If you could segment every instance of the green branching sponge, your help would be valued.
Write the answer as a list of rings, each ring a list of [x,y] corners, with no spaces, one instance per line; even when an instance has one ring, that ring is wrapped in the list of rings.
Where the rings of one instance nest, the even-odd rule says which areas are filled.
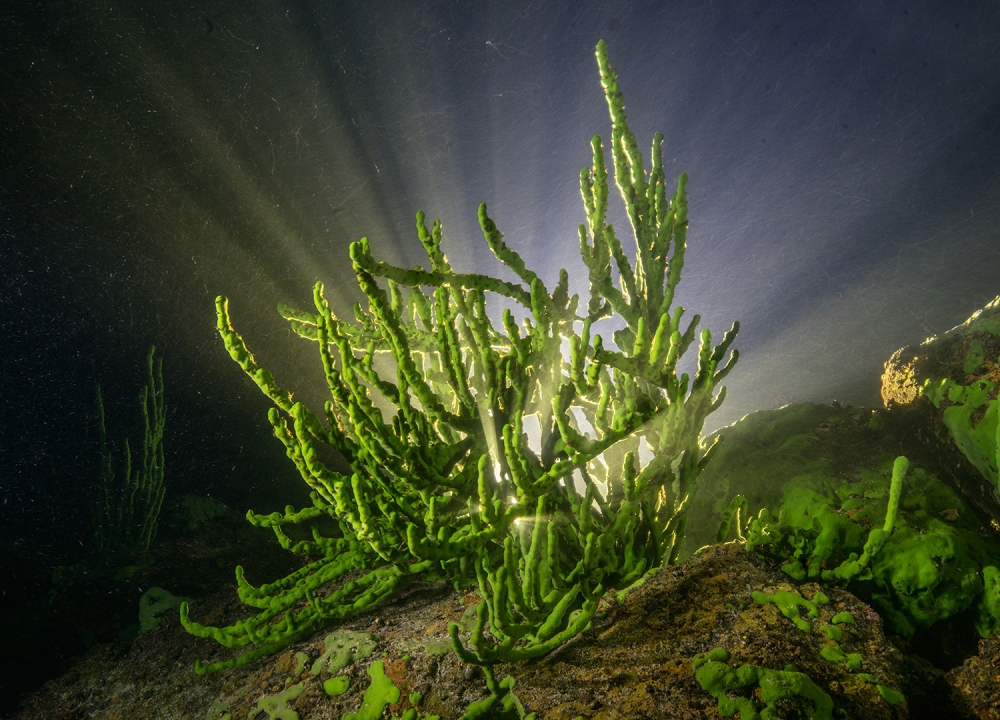
[[[736,323],[716,346],[709,331],[698,332],[699,315],[682,327],[683,308],[671,305],[683,265],[687,224],[686,176],[682,175],[672,196],[667,196],[658,134],[654,139],[649,173],[626,121],[621,92],[602,40],[596,53],[612,122],[611,149],[615,177],[632,227],[636,250],[631,260],[606,218],[609,188],[602,141],[593,138],[593,166],[580,174],[587,223],[580,226],[580,248],[591,286],[585,310],[569,291],[569,273],[563,268],[552,288],[506,242],[483,203],[478,220],[488,247],[520,282],[453,271],[442,249],[442,226],[417,212],[416,231],[427,257],[427,267],[399,268],[374,258],[368,237],[352,244],[349,255],[368,306],[354,305],[354,323],[336,317],[320,283],[314,287],[314,310],[278,309],[298,335],[316,343],[331,397],[319,413],[295,401],[254,358],[232,325],[226,298],[217,300],[218,327],[230,355],[275,404],[268,415],[275,433],[312,492],[312,507],[267,515],[247,514],[252,524],[272,528],[283,547],[316,559],[284,579],[254,589],[237,569],[240,599],[260,612],[225,629],[200,625],[183,605],[181,619],[188,631],[243,651],[237,658],[198,667],[201,672],[247,663],[385,600],[414,574],[478,589],[481,599],[469,638],[451,626],[452,645],[463,661],[483,665],[491,695],[468,710],[471,718],[516,705],[509,680],[496,681],[491,666],[544,655],[587,628],[606,589],[624,590],[676,558],[687,509],[712,450],[699,443],[704,420],[725,398],[721,382],[736,363]],[[293,544],[281,527],[323,516],[332,518],[340,532]],[[595,331],[597,322],[617,314],[625,322],[610,348]],[[487,296],[501,296],[518,310],[504,310],[499,328],[487,313]],[[331,470],[320,457],[325,444],[351,465],[348,475]],[[697,340],[695,376],[677,372],[678,362]],[[643,445],[652,452],[648,463],[639,461]]]

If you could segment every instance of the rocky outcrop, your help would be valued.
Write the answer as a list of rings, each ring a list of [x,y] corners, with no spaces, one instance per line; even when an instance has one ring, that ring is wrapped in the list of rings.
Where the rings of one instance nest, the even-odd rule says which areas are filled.
[[[761,669],[750,674],[813,685],[829,698],[837,717],[888,719],[946,716],[947,687],[929,664],[904,654],[884,634],[881,618],[868,606],[847,592],[806,584],[794,588],[772,562],[731,543],[708,548],[684,564],[664,569],[619,602],[608,600],[589,630],[543,659],[498,668],[498,677],[514,676],[514,691],[525,710],[549,719],[719,718],[718,687],[726,687],[726,664],[734,673],[743,665]],[[485,696],[482,673],[460,663],[447,649],[447,623],[466,617],[479,598],[419,583],[390,605],[252,665],[205,677],[193,673],[194,660],[217,648],[184,632],[174,616],[127,647],[96,649],[66,674],[27,699],[15,718],[123,717],[176,718],[268,718],[280,706],[283,718],[333,719],[357,712],[375,683],[398,690],[382,695],[393,718],[412,708],[447,719],[458,718],[470,703]],[[721,693],[721,697],[741,698],[760,711],[767,696],[757,683]],[[792,691],[774,704],[785,713],[813,711],[813,701]],[[214,614],[229,621],[239,608],[230,601],[221,601]],[[708,660],[703,654],[722,648],[728,660]],[[693,667],[699,657],[715,679]],[[329,695],[339,685],[348,687],[341,695]],[[341,648],[341,662],[332,662]]]
[[[975,313],[964,323],[938,336],[928,338],[918,345],[905,346],[896,351],[886,363],[881,382],[881,395],[886,408],[914,403],[920,396],[920,389],[927,380],[949,378],[961,385],[983,378],[1000,383],[1000,295],[983,308]]]
[[[886,408],[906,418],[922,434],[931,434],[939,446],[944,464],[958,470],[954,473],[955,487],[1000,531],[1000,495],[997,490],[997,389],[1000,385],[1000,295],[964,323],[939,336],[928,338],[920,344],[898,349],[886,363],[881,383],[881,394]]]
[[[966,660],[963,665],[950,671],[946,676],[946,680],[953,690],[956,712],[984,720],[1000,720],[1000,644],[1000,634],[995,634],[989,638],[979,642],[979,654]]]

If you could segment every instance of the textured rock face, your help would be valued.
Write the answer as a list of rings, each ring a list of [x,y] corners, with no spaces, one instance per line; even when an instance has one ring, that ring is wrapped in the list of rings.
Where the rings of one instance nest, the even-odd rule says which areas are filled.
[[[734,669],[744,664],[780,671],[791,665],[828,694],[840,717],[905,718],[934,675],[906,658],[884,636],[880,617],[869,607],[847,592],[828,589],[829,602],[818,606],[815,618],[802,606],[785,615],[774,602],[755,602],[754,593],[791,593],[805,600],[816,600],[821,587],[811,584],[793,587],[775,565],[743,551],[737,543],[709,547],[683,565],[666,568],[592,625],[592,630],[545,659],[509,670],[516,678],[515,691],[527,709],[538,711],[540,718],[685,718],[718,718],[717,701],[697,682],[692,662],[698,655],[720,647],[729,652],[728,665]],[[911,702],[892,705],[882,697],[876,684],[859,677],[858,672],[870,674],[880,685],[901,690]],[[812,706],[802,698],[790,698],[778,704],[785,712],[807,712]],[[824,659],[824,654],[834,658],[838,647],[847,655],[861,655],[860,670],[850,670],[847,662]],[[761,711],[760,689],[752,687],[730,692],[729,697],[746,696]],[[826,635],[821,627],[844,629],[839,643]],[[849,612],[854,624],[833,624],[834,616]],[[805,632],[797,627],[792,618],[798,618]]]
[[[940,379],[949,378],[963,385],[982,378],[998,382],[1000,381],[1000,296],[973,315],[964,323],[939,336],[929,338],[919,345],[907,346],[896,351],[886,363],[882,378],[881,391],[883,402],[887,408],[897,405],[905,405],[915,402],[920,394],[920,388],[927,379]]]
[[[946,679],[952,689],[957,711],[982,720],[1000,720],[1000,634],[996,634],[980,642],[978,655],[965,661],[962,666],[954,669],[947,674]]]
[[[940,672],[902,652],[885,637],[880,616],[854,596],[839,590],[824,590],[829,600],[823,603],[815,583],[793,587],[773,563],[732,544],[710,547],[684,564],[664,569],[618,603],[609,599],[589,630],[546,658],[497,668],[498,677],[514,676],[514,691],[526,710],[548,719],[718,718],[718,701],[696,680],[695,657],[721,647],[729,653],[727,663],[735,672],[744,664],[775,671],[800,673],[830,698],[836,718],[953,717],[938,704],[949,696]],[[217,717],[267,717],[259,708],[280,705],[302,720],[334,719],[359,710],[370,685],[390,679],[399,693],[388,693],[387,717],[401,717],[421,693],[420,712],[451,720],[458,718],[469,704],[485,695],[482,673],[460,663],[447,649],[447,622],[459,621],[479,599],[427,584],[417,585],[392,604],[251,665],[208,676],[193,673],[194,660],[214,647],[185,633],[172,617],[122,650],[96,649],[67,675],[30,697],[15,718],[124,717],[177,718],[205,717],[213,707]],[[372,639],[364,653],[356,642],[342,663],[319,662],[334,646],[328,635],[347,631]],[[775,703],[782,717],[806,717],[812,702],[794,695]],[[756,684],[727,692],[763,710],[762,691]],[[755,602],[754,592],[785,599],[799,597],[804,604],[789,611],[789,603]],[[217,608],[220,617],[242,612],[228,597]],[[336,676],[347,689],[339,695],[328,694]],[[906,701],[890,704],[891,691],[900,691]],[[808,601],[817,601],[812,618]]]
[[[701,546],[714,542],[726,508],[737,493],[746,498],[746,517],[753,519],[745,535],[761,551],[781,559],[788,577],[816,582],[862,553],[871,530],[883,526],[888,510],[892,471],[898,454],[909,458],[909,471],[902,483],[901,503],[894,515],[894,529],[875,555],[868,576],[851,579],[848,589],[871,600],[891,633],[910,637],[935,633],[934,624],[960,616],[974,619],[985,634],[991,631],[997,619],[985,603],[983,568],[1000,566],[1000,546],[990,527],[954,489],[958,478],[953,466],[940,463],[938,445],[928,433],[916,434],[904,407],[886,411],[806,403],[750,414],[723,431],[727,439],[700,478],[699,492],[691,506],[681,558],[688,556]],[[963,658],[951,657],[955,665]]]
[[[948,464],[960,470],[961,483],[957,488],[1000,530],[1000,496],[997,491],[997,390],[1000,385],[1000,296],[962,324],[937,337],[930,338],[919,344],[898,349],[885,364],[880,393],[887,409],[911,414],[913,423],[932,433],[940,440]]]

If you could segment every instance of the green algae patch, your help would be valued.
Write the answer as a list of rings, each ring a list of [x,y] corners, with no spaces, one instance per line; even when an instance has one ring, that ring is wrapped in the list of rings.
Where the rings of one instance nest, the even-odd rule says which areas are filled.
[[[1000,623],[1000,570],[993,566],[983,568],[983,593],[979,605],[979,618],[976,627],[982,637],[988,637],[994,633]]]
[[[928,379],[921,388],[921,394],[927,397],[939,410],[944,404],[943,422],[956,445],[985,478],[998,488],[998,475],[997,468],[1000,439],[998,432],[998,403],[995,383],[982,377],[966,386],[958,384],[951,378],[940,379]]]
[[[269,720],[299,720],[299,714],[286,705],[300,696],[305,688],[305,683],[299,683],[289,687],[280,693],[262,698],[258,701],[255,711],[251,711],[251,716],[255,716],[261,712],[267,713]]]
[[[855,676],[875,685],[882,698],[890,705],[895,705],[905,702],[905,696],[899,691],[888,686],[878,683],[875,677],[867,673],[859,673]]]
[[[914,385],[920,385],[918,393],[932,402],[942,413],[941,419],[958,448],[989,482],[1000,490],[1000,424],[998,420],[997,371],[996,354],[1000,340],[1000,295],[990,303],[972,315],[964,324],[954,328],[938,340],[945,345],[939,349],[956,353],[964,352],[960,374],[947,363],[940,367],[930,367],[918,378],[914,378]]]
[[[791,620],[798,629],[805,633],[811,633],[810,623],[801,617],[799,608],[805,608],[809,618],[818,618],[818,606],[829,601],[823,593],[817,593],[817,598],[823,599],[823,603],[812,602],[796,592],[779,590],[770,594],[755,590],[751,595],[755,603],[762,605],[770,603],[775,604],[783,616]]]
[[[978,339],[973,339],[969,344],[969,348],[963,363],[963,372],[968,375],[973,373],[982,365],[986,358],[985,351],[985,347],[982,341]]]
[[[324,692],[329,696],[337,696],[346,692],[350,685],[350,681],[349,677],[339,676],[326,680],[323,684]]]
[[[828,636],[828,638],[833,641],[839,643],[843,637],[843,631],[841,628],[831,625],[822,625],[819,630]]]
[[[440,716],[434,715],[423,715],[413,708],[406,709],[403,714],[398,720],[441,720]]]
[[[983,586],[974,554],[964,539],[948,532],[944,522],[932,518],[927,522],[932,531],[924,533],[912,528],[901,528],[892,536],[892,552],[875,558],[871,569],[878,581],[872,592],[873,602],[890,625],[910,638],[918,628],[927,628],[938,620],[960,614],[982,596]]]
[[[303,652],[296,652],[295,654],[296,664],[292,674],[297,677],[303,673],[307,661],[309,660],[309,656]]]
[[[700,653],[696,655],[692,662],[693,668],[696,670],[703,665],[709,662],[727,662],[731,654],[722,647],[718,647],[706,653]]]
[[[831,620],[832,624],[855,624],[855,621],[853,617],[850,612],[844,611],[833,616]]]
[[[820,652],[821,657],[831,663],[843,663],[849,671],[856,672],[862,668],[862,656],[858,653],[846,653],[837,645],[823,647]]]
[[[229,709],[228,705],[225,701],[217,700],[210,707],[205,716],[205,720],[231,720],[232,716],[228,711]]]
[[[311,673],[318,676],[326,664],[329,674],[335,674],[352,663],[368,658],[372,655],[376,647],[376,639],[368,633],[359,632],[348,630],[339,630],[327,635],[324,640],[325,652],[312,664]]]
[[[889,687],[876,683],[876,687],[879,693],[888,704],[893,705],[899,704],[905,702],[905,696],[899,691]]]
[[[717,699],[719,714],[729,717],[739,711],[741,720],[769,720],[777,717],[777,705],[780,701],[801,698],[809,702],[809,706],[804,708],[805,716],[811,720],[833,720],[833,700],[805,674],[791,670],[772,670],[746,663],[735,669],[728,665],[729,653],[720,647],[706,654],[696,657],[693,663],[696,673],[696,679],[703,689]],[[759,687],[759,699],[767,706],[759,712],[752,700],[746,697],[729,697],[728,693],[734,690]]]
[[[905,473],[897,472],[899,459],[884,451],[886,430],[871,427],[874,411],[857,408],[820,406],[806,403],[751,414],[725,430],[726,440],[699,478],[699,491],[692,503],[680,556],[684,560],[699,547],[716,541],[716,529],[737,494],[745,497],[748,522],[744,531],[747,549],[779,559],[783,571],[796,582],[814,581],[841,586],[870,599],[891,632],[909,637],[941,620],[974,610],[972,620],[983,636],[994,630],[1000,622],[1000,591],[987,588],[985,568],[1000,567],[1000,550],[983,535],[977,515],[958,494],[924,467],[911,463]],[[984,418],[983,457],[996,450],[996,427]]]
[[[371,682],[364,694],[361,706],[357,713],[349,713],[342,716],[342,720],[380,720],[386,706],[398,702],[401,694],[390,678],[385,676],[383,662],[379,660],[369,665],[368,672]]]

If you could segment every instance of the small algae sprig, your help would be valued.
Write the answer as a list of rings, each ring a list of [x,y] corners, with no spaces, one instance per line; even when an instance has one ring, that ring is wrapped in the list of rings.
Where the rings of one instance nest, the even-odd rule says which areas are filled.
[[[183,605],[180,618],[188,631],[243,652],[232,659],[196,666],[201,673],[244,664],[313,634],[319,628],[381,604],[414,575],[478,589],[481,598],[469,637],[454,623],[449,629],[452,646],[463,661],[483,666],[491,694],[468,709],[468,719],[518,707],[510,677],[498,682],[491,666],[544,655],[587,628],[606,589],[625,590],[678,556],[688,506],[715,447],[699,442],[705,418],[724,401],[722,381],[737,362],[736,323],[717,345],[697,315],[682,326],[683,308],[672,304],[683,266],[687,225],[686,175],[668,197],[662,161],[662,135],[655,135],[649,172],[626,120],[620,87],[602,40],[596,49],[601,81],[611,118],[614,174],[635,239],[635,257],[630,260],[607,217],[609,190],[602,140],[592,139],[593,165],[580,173],[587,222],[578,231],[590,288],[585,310],[569,289],[569,273],[562,269],[553,288],[525,265],[481,204],[478,220],[488,247],[518,282],[453,270],[442,249],[442,225],[417,212],[416,231],[427,257],[427,267],[400,268],[375,258],[368,237],[352,244],[349,256],[368,308],[355,304],[353,324],[336,316],[320,282],[313,288],[314,311],[278,307],[296,334],[317,345],[331,399],[318,414],[293,398],[255,359],[232,324],[227,298],[217,299],[218,329],[231,356],[274,403],[268,420],[311,492],[312,506],[248,518],[255,525],[272,528],[283,548],[315,558],[288,577],[255,589],[237,567],[238,595],[259,614],[228,627],[202,626]],[[323,517],[338,531],[293,543],[281,527]],[[613,348],[595,333],[598,322],[618,316]],[[498,328],[487,311],[487,297],[498,297],[522,315],[505,308]],[[695,344],[698,352],[693,376],[678,371],[678,363]],[[351,467],[347,475],[334,471],[322,459],[331,449]],[[650,449],[652,460],[641,462],[640,448]]]
[[[118,553],[148,549],[157,532],[157,523],[164,495],[164,458],[163,441],[166,416],[163,387],[162,360],[154,360],[155,347],[151,347],[146,359],[147,381],[140,393],[139,402],[143,420],[143,434],[137,460],[133,465],[133,455],[128,439],[124,441],[119,462],[115,462],[108,444],[105,423],[105,411],[100,387],[97,391],[98,430],[100,443],[100,460],[97,498],[92,508],[95,548],[98,555],[104,557]]]

